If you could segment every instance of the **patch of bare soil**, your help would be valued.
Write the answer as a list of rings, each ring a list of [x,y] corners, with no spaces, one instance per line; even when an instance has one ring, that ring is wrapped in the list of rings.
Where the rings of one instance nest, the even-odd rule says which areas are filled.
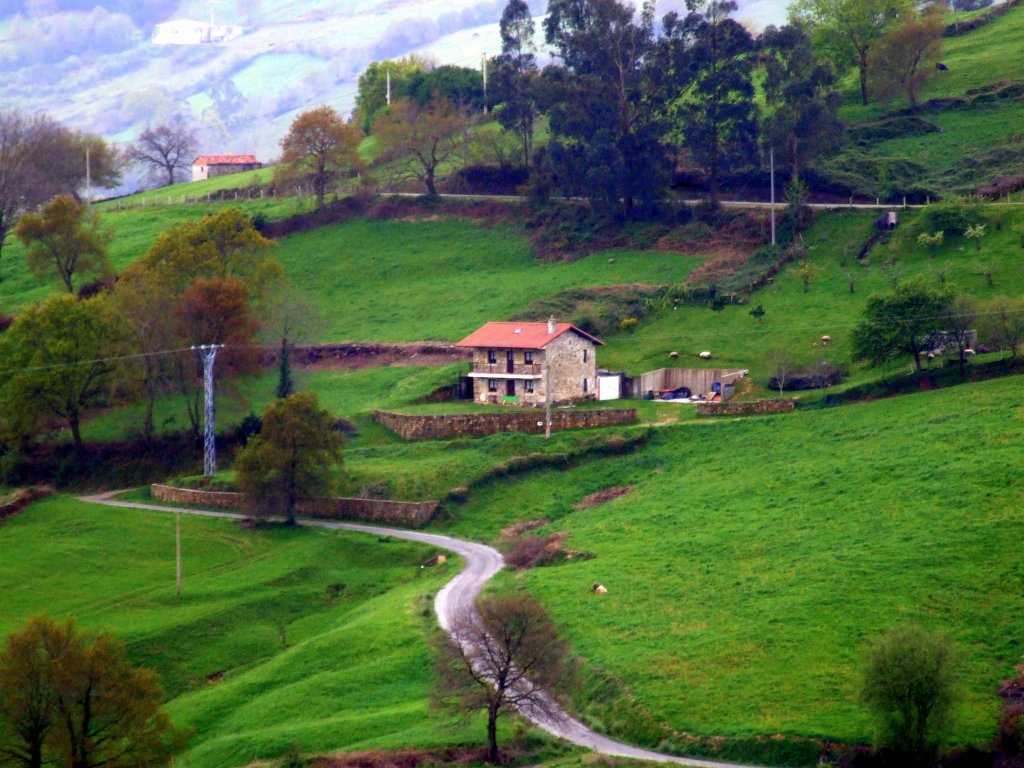
[[[0,499],[0,521],[8,517],[12,517],[20,512],[32,502],[52,495],[56,492],[52,486],[39,486],[15,491],[5,499]]]
[[[625,496],[634,490],[636,486],[632,484],[625,486],[619,486],[608,488],[585,497],[573,506],[574,509],[579,510],[587,509],[607,503],[615,499]]]
[[[508,542],[517,538],[528,532],[544,526],[552,522],[547,519],[536,519],[534,520],[522,521],[502,529],[499,539],[499,543],[503,543]]]
[[[519,570],[558,564],[571,561],[590,559],[594,557],[593,553],[576,550],[567,547],[565,543],[569,536],[567,532],[558,532],[548,535],[526,535],[531,531],[550,522],[546,520],[535,520],[517,524],[503,530],[499,542],[499,546],[509,567]]]
[[[380,343],[364,343],[354,342],[300,347],[293,351],[293,363],[304,370],[358,370],[372,367],[389,366],[439,366],[468,360],[472,357],[469,351],[441,342]],[[261,362],[268,368],[277,364],[276,353],[266,355]]]
[[[700,265],[688,276],[687,281],[690,285],[701,285],[720,282],[734,275],[742,269],[749,262],[749,251],[746,252],[730,248],[718,248],[714,256]]]
[[[395,750],[379,750],[342,754],[314,759],[310,764],[324,768],[417,768],[422,765],[468,765],[484,762],[487,750],[477,747],[451,747],[442,749],[428,750],[405,749]]]

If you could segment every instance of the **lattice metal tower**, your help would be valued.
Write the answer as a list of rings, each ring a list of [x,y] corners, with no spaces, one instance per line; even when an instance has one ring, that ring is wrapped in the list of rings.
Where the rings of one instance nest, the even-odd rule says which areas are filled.
[[[203,355],[204,375],[204,395],[205,399],[204,418],[204,474],[209,477],[214,475],[216,471],[215,416],[214,375],[214,365],[217,353],[224,345],[200,345],[191,347]]]

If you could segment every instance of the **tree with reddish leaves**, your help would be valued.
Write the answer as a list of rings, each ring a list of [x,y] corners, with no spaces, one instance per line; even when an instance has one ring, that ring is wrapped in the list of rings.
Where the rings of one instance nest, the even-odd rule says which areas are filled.
[[[226,345],[218,357],[218,367],[224,379],[258,370],[258,351],[255,346],[259,322],[249,301],[249,289],[244,281],[236,277],[198,279],[184,292],[175,309],[178,336],[194,345]],[[178,386],[184,398],[191,428],[198,439],[202,409],[202,388],[203,374],[202,355],[198,352],[189,351],[178,354],[176,374]]]

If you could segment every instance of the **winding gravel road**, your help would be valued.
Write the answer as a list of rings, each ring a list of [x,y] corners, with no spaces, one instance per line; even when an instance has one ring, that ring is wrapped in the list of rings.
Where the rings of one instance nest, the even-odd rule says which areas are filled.
[[[397,538],[426,544],[458,554],[465,562],[464,569],[438,592],[435,599],[435,609],[440,626],[448,631],[458,617],[473,614],[476,600],[486,582],[505,566],[501,554],[492,547],[446,536],[410,530],[366,525],[301,519],[300,525],[319,528],[336,529]],[[687,758],[650,751],[616,741],[593,731],[555,706],[547,706],[547,713],[525,708],[519,712],[541,728],[562,739],[605,755],[704,768],[754,768],[738,764]],[[144,503],[121,501],[111,498],[117,491],[93,496],[81,497],[82,501],[110,506],[229,519],[243,519],[245,515],[211,510],[190,510]]]

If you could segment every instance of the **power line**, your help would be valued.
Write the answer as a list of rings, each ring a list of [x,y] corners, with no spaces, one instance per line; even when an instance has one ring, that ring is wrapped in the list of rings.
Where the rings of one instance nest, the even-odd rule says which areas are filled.
[[[11,368],[0,370],[1,375],[79,367],[104,363],[122,362],[162,356],[166,356],[201,350],[200,346],[191,346],[150,352],[106,357],[72,362],[22,368]],[[881,326],[896,324],[909,324],[917,322],[950,320],[964,316],[956,313],[945,314],[933,315],[909,319],[896,317],[882,318],[876,321],[837,322],[817,323],[813,325],[773,325],[770,330],[821,330],[822,325],[827,325],[829,329],[854,327],[863,324]],[[226,344],[217,347],[224,350],[276,352],[279,348],[276,344]],[[700,336],[725,338],[735,336],[751,336],[751,330],[742,331],[701,331]],[[997,315],[1024,316],[1024,308],[1013,310],[994,310],[990,312],[972,313],[975,318]],[[358,342],[325,342],[321,343],[301,345],[306,348],[326,347]],[[644,339],[678,339],[681,334],[656,334],[643,336]]]

